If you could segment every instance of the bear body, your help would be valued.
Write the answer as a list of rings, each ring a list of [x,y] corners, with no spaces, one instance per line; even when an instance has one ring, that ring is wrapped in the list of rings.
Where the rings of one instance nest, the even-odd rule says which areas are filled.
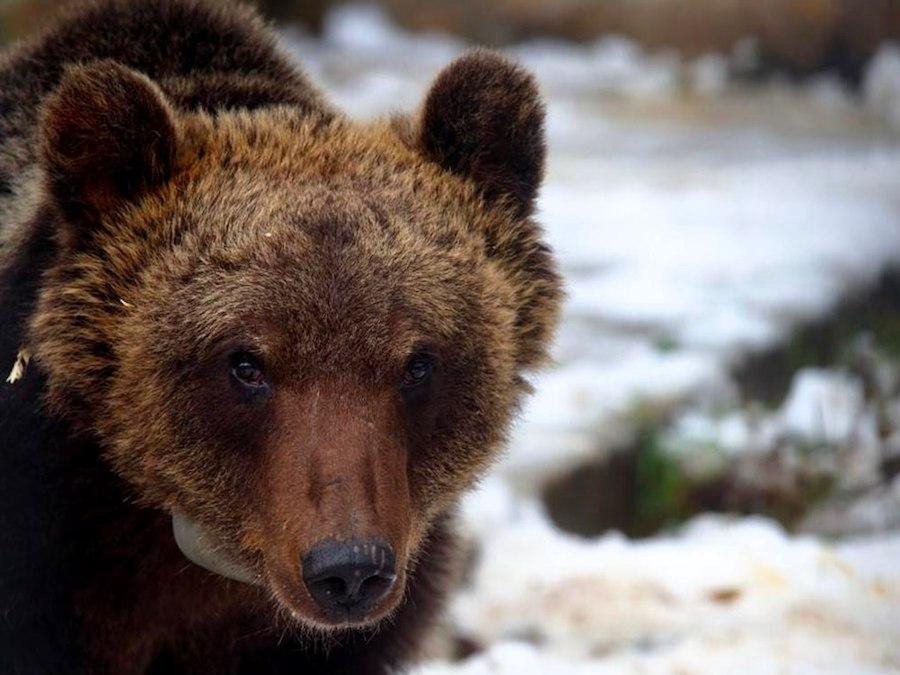
[[[14,372],[0,388],[0,598],[0,660],[6,673],[384,672],[413,660],[450,587],[453,565],[452,512],[457,501],[496,455],[527,385],[522,374],[542,363],[558,312],[561,282],[531,214],[543,167],[543,110],[529,74],[488,51],[466,54],[437,77],[419,113],[363,124],[350,121],[326,103],[250,9],[195,0],[104,0],[79,5],[43,35],[0,59],[0,361]]]

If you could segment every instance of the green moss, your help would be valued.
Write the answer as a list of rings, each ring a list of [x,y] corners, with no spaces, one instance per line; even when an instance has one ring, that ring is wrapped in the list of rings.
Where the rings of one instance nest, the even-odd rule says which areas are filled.
[[[677,339],[671,335],[662,335],[655,338],[653,345],[656,350],[661,353],[670,353],[679,350],[681,346]]]
[[[673,526],[683,521],[691,515],[686,509],[687,497],[691,490],[690,481],[677,461],[662,448],[658,432],[652,428],[646,427],[639,431],[636,447],[635,481],[633,521],[629,527],[631,536],[647,536],[661,529]]]
[[[875,340],[875,344],[887,355],[891,358],[896,360],[900,360],[900,313],[882,313],[873,318],[871,329]]]

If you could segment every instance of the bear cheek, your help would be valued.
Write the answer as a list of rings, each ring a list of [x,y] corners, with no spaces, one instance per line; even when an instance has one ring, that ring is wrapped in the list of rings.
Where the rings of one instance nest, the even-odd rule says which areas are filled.
[[[434,421],[419,428],[412,424],[411,481],[413,498],[417,509],[429,521],[452,506],[492,463],[499,452],[508,427],[524,388],[520,386],[514,363],[511,318],[508,312],[479,308],[478,312],[467,317],[468,335],[457,340],[462,347],[450,363],[437,400],[433,402]]]
[[[202,372],[180,377],[174,373],[146,372],[116,388],[130,393],[131,406],[118,406],[128,410],[126,417],[119,419],[114,431],[119,441],[118,463],[121,472],[142,488],[166,489],[151,498],[164,508],[216,514],[215,526],[234,538],[248,529],[247,516],[255,511],[261,486],[261,478],[257,461],[268,423],[264,409],[237,406],[225,379]]]

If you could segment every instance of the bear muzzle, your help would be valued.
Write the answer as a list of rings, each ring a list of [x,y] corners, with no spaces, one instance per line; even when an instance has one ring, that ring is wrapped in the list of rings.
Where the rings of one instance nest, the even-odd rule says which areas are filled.
[[[391,546],[379,536],[335,541],[326,541],[312,548],[300,561],[302,581],[317,610],[316,623],[335,625],[363,625],[382,612],[381,606],[398,584],[396,556]],[[264,576],[251,570],[228,556],[222,546],[199,523],[183,513],[177,511],[172,517],[174,539],[182,553],[193,563],[224,578],[256,586],[266,586]]]

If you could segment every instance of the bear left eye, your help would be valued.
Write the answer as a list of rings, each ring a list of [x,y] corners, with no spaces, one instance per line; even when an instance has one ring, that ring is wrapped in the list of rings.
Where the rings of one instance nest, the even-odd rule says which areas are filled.
[[[433,363],[430,357],[423,354],[415,356],[408,362],[400,385],[405,389],[411,389],[422,385],[428,381],[433,371]]]
[[[231,356],[231,374],[236,381],[245,387],[255,392],[267,388],[267,384],[263,370],[258,360],[253,356],[245,352],[237,352]]]

